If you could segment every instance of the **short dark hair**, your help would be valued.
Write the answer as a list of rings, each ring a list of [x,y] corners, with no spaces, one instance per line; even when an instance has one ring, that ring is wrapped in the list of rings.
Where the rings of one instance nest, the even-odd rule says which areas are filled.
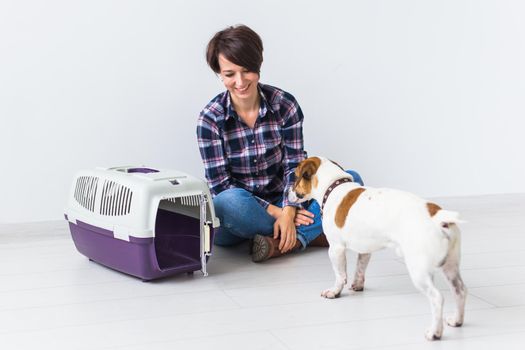
[[[246,25],[238,25],[236,26],[231,26],[223,30],[216,33],[207,45],[206,56],[207,63],[215,73],[220,73],[220,67],[218,59],[220,53],[228,60],[235,64],[243,67],[251,72],[260,73],[260,68],[263,61],[263,44],[259,35]]]

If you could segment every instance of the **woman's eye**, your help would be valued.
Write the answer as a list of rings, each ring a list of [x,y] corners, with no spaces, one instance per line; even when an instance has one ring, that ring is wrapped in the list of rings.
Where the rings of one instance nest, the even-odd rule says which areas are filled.
[[[225,77],[231,77],[234,75],[232,74],[225,74]]]

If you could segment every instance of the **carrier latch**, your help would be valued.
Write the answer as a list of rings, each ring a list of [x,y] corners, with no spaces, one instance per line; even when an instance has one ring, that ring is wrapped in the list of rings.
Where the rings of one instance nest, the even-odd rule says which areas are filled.
[[[203,192],[200,199],[200,236],[201,250],[200,254],[201,260],[201,268],[204,276],[208,276],[207,269],[207,257],[211,255],[210,229],[211,222],[206,221],[206,205],[208,201],[207,197]]]

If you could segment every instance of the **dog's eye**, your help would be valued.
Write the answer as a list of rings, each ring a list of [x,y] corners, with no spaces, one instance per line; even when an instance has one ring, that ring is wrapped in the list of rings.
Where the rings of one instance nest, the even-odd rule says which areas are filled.
[[[304,173],[302,177],[304,177],[302,178],[308,181],[311,179],[311,175],[307,173]]]

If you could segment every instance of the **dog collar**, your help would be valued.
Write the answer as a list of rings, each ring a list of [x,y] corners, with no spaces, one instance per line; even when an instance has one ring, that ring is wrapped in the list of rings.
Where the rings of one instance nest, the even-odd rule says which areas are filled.
[[[341,178],[333,182],[326,191],[323,197],[323,201],[321,207],[321,211],[320,209],[321,216],[323,215],[323,211],[325,203],[326,203],[327,199],[332,191],[338,186],[344,183],[353,182],[351,178],[347,177],[343,178]]]

